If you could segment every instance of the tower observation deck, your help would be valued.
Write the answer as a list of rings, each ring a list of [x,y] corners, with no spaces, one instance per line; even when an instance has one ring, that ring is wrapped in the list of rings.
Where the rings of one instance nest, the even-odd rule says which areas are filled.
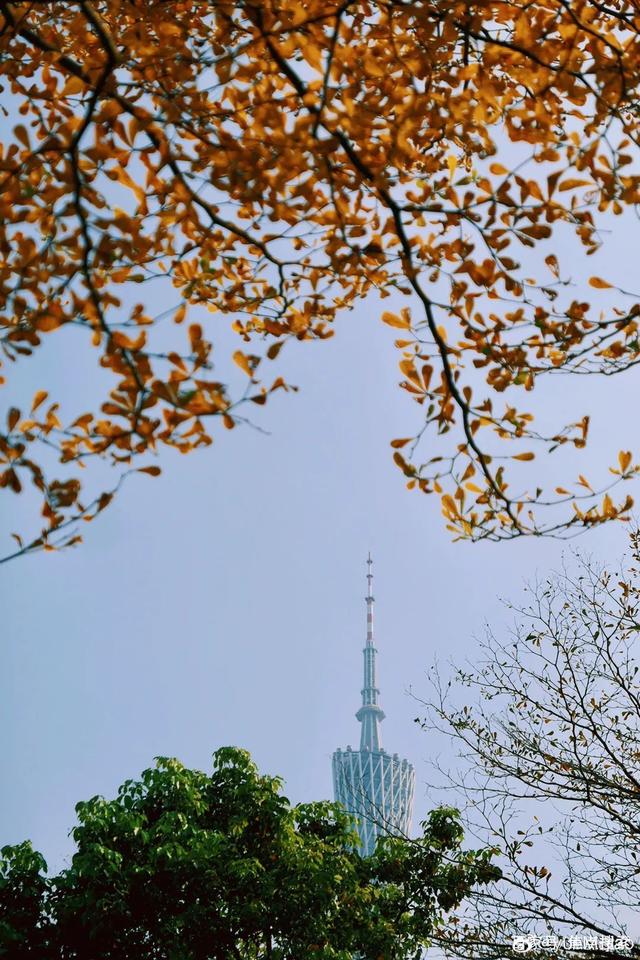
[[[366,643],[363,650],[364,664],[364,681],[362,691],[362,704],[356,715],[361,727],[359,750],[339,749],[333,754],[332,764],[335,799],[343,804],[357,819],[361,845],[360,852],[365,857],[373,853],[378,835],[407,835],[411,825],[415,784],[415,770],[408,761],[387,753],[382,747],[380,724],[385,715],[379,704],[379,691],[376,684],[376,651],[373,627],[372,562],[370,554],[367,561],[367,594],[366,599],[367,621]]]

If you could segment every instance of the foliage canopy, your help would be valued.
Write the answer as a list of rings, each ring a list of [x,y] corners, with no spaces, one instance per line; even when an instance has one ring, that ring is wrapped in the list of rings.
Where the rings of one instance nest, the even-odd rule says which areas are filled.
[[[92,518],[110,502],[117,486],[97,493],[81,482],[83,465],[104,458],[122,475],[135,469],[159,471],[141,458],[164,445],[184,452],[210,444],[215,420],[230,428],[287,383],[266,371],[287,341],[328,338],[336,315],[369,294],[405,296],[407,305],[382,317],[398,331],[402,387],[425,411],[419,436],[393,440],[393,454],[410,487],[439,495],[448,526],[456,537],[501,539],[528,534],[569,535],[590,525],[629,515],[631,497],[610,495],[610,487],[637,474],[631,451],[621,451],[608,483],[579,479],[544,493],[529,462],[540,451],[586,444],[589,418],[541,434],[520,398],[551,373],[618,373],[637,363],[639,302],[610,304],[608,280],[592,276],[589,300],[573,291],[559,251],[589,255],[602,243],[601,223],[639,203],[640,177],[632,170],[638,147],[639,15],[632,0],[535,0],[526,4],[489,0],[255,0],[67,0],[55,3],[0,2],[0,79],[11,115],[0,158],[0,331],[5,359],[20,360],[67,327],[83,330],[109,380],[102,402],[64,417],[58,402],[39,389],[28,412],[12,405],[0,441],[1,485],[18,493],[30,478],[42,495],[43,530],[18,539],[18,552],[76,541],[73,521]],[[231,353],[246,382],[240,389],[213,371],[213,335],[225,319],[240,340]],[[170,285],[176,302],[154,316],[143,290],[155,281]],[[444,435],[425,459],[418,441],[435,433]]]
[[[445,923],[445,915],[477,884],[497,879],[498,871],[491,863],[492,850],[461,851],[462,832],[456,811],[444,808],[432,812],[419,839],[385,838],[371,858],[362,859],[356,851],[357,831],[341,806],[324,802],[290,806],[278,779],[260,775],[246,751],[226,747],[215,752],[213,775],[187,769],[175,760],[161,760],[137,780],[124,782],[115,801],[96,797],[77,806],[79,824],[72,833],[78,848],[70,867],[51,879],[43,877],[44,861],[28,844],[4,848],[0,866],[0,957],[93,960],[147,960],[151,957],[186,960],[307,960],[349,960],[353,956],[391,960],[418,956],[436,928]]]

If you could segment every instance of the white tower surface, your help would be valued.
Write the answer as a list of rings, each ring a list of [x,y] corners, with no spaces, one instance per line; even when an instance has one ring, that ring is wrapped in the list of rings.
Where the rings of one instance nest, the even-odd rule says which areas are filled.
[[[335,800],[340,802],[357,818],[362,856],[370,856],[374,851],[377,837],[381,835],[408,835],[411,825],[415,784],[415,771],[410,763],[386,752],[382,747],[379,725],[385,715],[379,704],[379,691],[376,685],[376,650],[373,633],[372,561],[370,554],[367,561],[367,632],[364,650],[364,683],[362,691],[362,705],[356,715],[361,725],[360,749],[356,751],[349,748],[334,752],[332,764]]]

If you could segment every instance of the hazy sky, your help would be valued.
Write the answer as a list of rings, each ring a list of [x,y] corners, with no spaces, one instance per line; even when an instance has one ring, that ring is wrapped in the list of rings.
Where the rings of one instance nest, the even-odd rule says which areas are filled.
[[[412,404],[398,389],[393,333],[378,322],[381,306],[372,302],[341,318],[334,341],[295,348],[284,361],[292,380],[303,387],[298,395],[279,395],[261,417],[271,435],[244,428],[225,434],[211,449],[185,457],[164,455],[162,478],[135,477],[97,522],[85,528],[86,544],[58,555],[42,554],[6,565],[0,571],[4,632],[0,649],[3,787],[0,797],[0,844],[30,838],[56,868],[69,852],[74,803],[98,793],[110,796],[123,779],[137,775],[157,755],[171,755],[206,770],[216,747],[233,743],[249,749],[263,770],[283,775],[292,801],[331,796],[330,757],[336,746],[357,745],[362,650],[365,634],[365,558],[370,548],[375,562],[376,630],[386,749],[407,756],[417,767],[416,821],[429,809],[423,786],[434,747],[411,721],[419,710],[407,690],[425,691],[425,670],[435,657],[473,657],[485,620],[499,630],[511,620],[497,597],[517,597],[523,580],[558,564],[564,546],[552,541],[470,545],[450,543],[435,499],[408,492],[390,458],[388,441],[416,423]],[[561,415],[584,412],[586,399],[595,415],[593,444],[580,464],[603,467],[621,446],[638,448],[634,376],[616,384],[556,379],[546,407]],[[25,365],[25,396],[50,375],[63,373],[70,396],[84,388],[92,374],[76,366],[74,352],[54,351]],[[604,559],[617,559],[626,545],[623,527],[610,525],[577,543]],[[11,505],[20,521],[18,498]]]

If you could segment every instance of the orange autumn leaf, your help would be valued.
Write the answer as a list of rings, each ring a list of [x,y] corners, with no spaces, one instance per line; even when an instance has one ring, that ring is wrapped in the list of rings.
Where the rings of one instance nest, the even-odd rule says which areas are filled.
[[[629,451],[620,451],[618,455],[618,460],[620,467],[620,469],[623,473],[626,472],[632,460],[632,453]]]
[[[35,393],[32,403],[31,408],[32,413],[41,405],[48,396],[48,392],[45,390],[40,390]]]
[[[248,359],[246,355],[241,351],[235,351],[233,355],[233,360],[248,376],[252,376],[252,369]]]
[[[406,318],[390,312],[386,311],[382,315],[382,321],[386,324],[393,327],[405,329],[410,329],[410,321]]]

